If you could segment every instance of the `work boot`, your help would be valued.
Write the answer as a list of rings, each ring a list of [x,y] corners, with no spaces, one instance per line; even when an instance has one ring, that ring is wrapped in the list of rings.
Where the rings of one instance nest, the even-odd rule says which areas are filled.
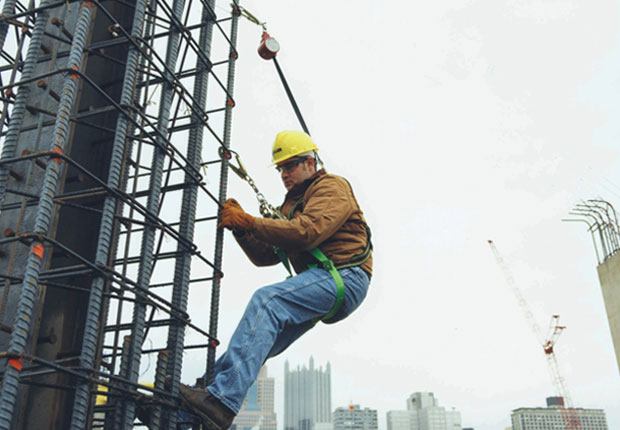
[[[228,430],[232,424],[235,414],[228,408],[222,404],[220,400],[211,395],[206,389],[194,388],[181,383],[180,388],[180,394],[183,401],[183,406],[187,408],[190,412],[198,416],[203,422],[209,430]]]

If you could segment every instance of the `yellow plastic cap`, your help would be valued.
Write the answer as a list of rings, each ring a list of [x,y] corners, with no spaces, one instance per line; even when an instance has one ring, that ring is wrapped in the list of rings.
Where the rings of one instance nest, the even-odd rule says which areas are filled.
[[[276,136],[272,150],[272,163],[275,165],[305,153],[314,151],[318,151],[318,148],[309,135],[301,131],[281,131]]]

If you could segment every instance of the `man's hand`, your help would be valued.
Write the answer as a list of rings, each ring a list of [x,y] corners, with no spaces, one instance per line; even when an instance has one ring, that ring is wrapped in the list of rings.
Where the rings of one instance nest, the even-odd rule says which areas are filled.
[[[219,228],[227,228],[231,230],[243,230],[241,231],[251,230],[254,226],[255,221],[254,217],[248,214],[244,211],[236,200],[232,199],[227,199],[221,210],[220,221]]]
[[[240,209],[242,209],[241,205],[233,198],[228,198],[225,202],[222,208],[223,209],[227,207],[234,207]]]

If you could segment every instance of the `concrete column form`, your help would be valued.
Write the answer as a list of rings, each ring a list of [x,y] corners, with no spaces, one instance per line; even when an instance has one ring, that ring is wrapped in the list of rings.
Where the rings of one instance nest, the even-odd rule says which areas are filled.
[[[72,41],[67,66],[68,71],[64,81],[49,149],[63,155],[68,140],[70,125],[70,118],[74,105],[79,83],[78,72],[81,68],[94,6],[93,2],[84,2],[81,6]],[[35,241],[32,245],[32,250],[28,257],[18,303],[16,318],[9,342],[9,354],[19,358],[24,352],[32,324],[31,316],[36,305],[39,273],[41,269],[44,250],[43,243]],[[64,163],[59,159],[50,159],[47,163],[35,219],[34,234],[43,237],[47,235],[53,218],[54,208],[54,197],[58,186]],[[11,423],[18,390],[20,367],[9,364],[6,368],[0,393],[0,429],[9,430]]]
[[[597,270],[600,282],[612,339],[613,343],[619,372],[620,372],[620,253],[616,253],[608,258],[596,268]]]

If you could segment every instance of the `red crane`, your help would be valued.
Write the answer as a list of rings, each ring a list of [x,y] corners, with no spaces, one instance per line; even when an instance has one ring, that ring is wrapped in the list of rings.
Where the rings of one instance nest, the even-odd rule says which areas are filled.
[[[581,430],[582,428],[579,418],[575,410],[572,406],[572,401],[564,379],[560,373],[554,349],[556,343],[561,333],[566,327],[559,324],[559,315],[553,315],[550,322],[547,335],[543,337],[542,332],[532,313],[528,303],[516,283],[511,271],[494,244],[493,240],[488,240],[489,245],[508,285],[514,293],[518,303],[523,312],[539,343],[542,347],[547,360],[549,373],[558,396],[564,398],[564,404],[559,408],[563,418],[566,430]]]

